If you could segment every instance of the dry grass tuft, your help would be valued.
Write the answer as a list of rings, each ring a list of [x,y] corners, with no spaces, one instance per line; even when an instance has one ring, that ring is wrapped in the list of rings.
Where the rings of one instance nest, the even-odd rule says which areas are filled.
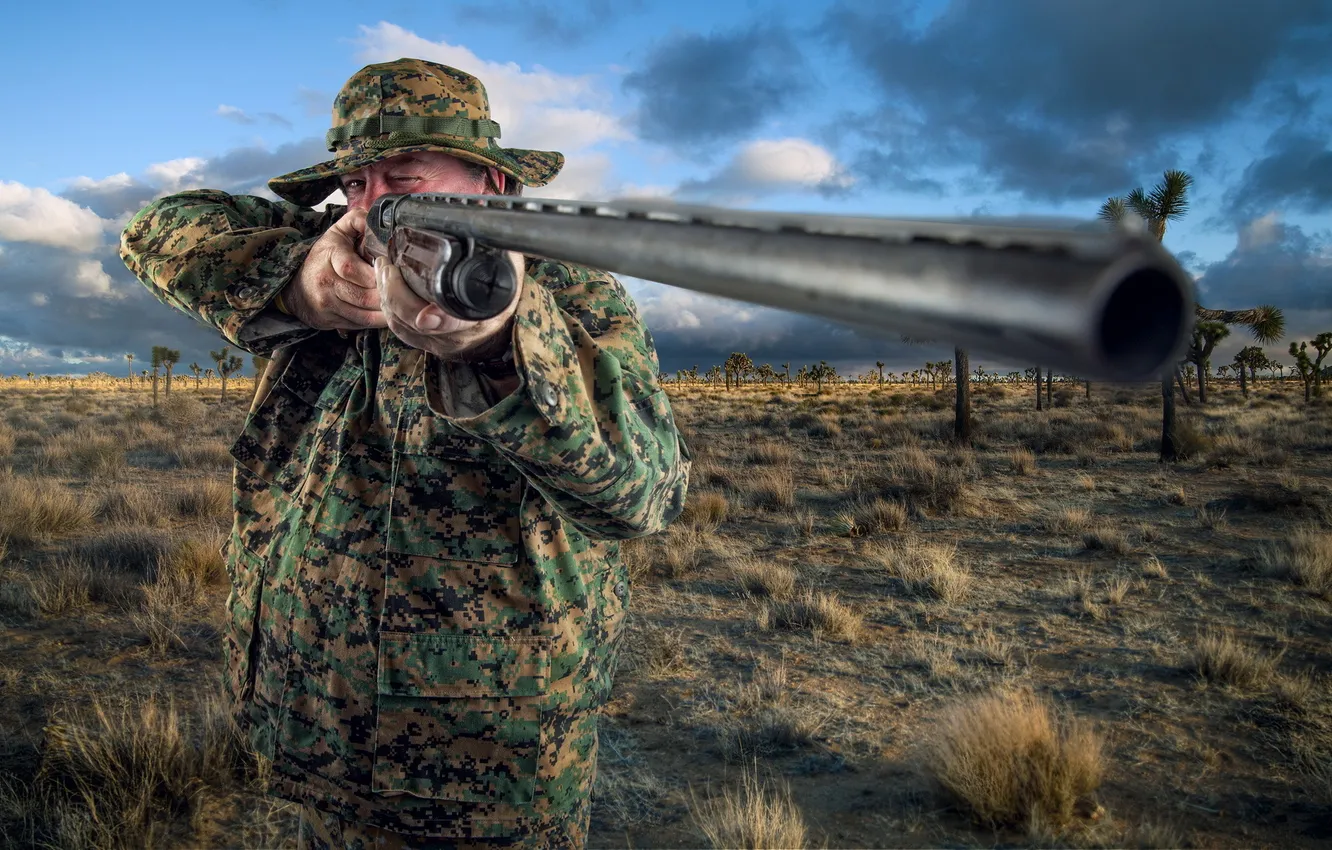
[[[42,615],[49,617],[62,617],[85,608],[90,603],[93,574],[88,565],[76,560],[64,560],[46,565],[28,579],[31,595]]]
[[[231,519],[233,492],[229,483],[210,479],[202,479],[176,492],[173,499],[173,508],[178,516],[193,519]]]
[[[990,827],[1016,827],[1032,833],[1068,830],[1100,783],[1104,770],[1101,740],[1087,722],[1073,718],[1057,719],[1052,704],[1028,691],[1005,691],[973,699],[944,713],[923,752],[923,767],[947,795],[979,822]]]
[[[744,462],[753,465],[769,467],[791,467],[795,459],[795,451],[789,443],[765,442],[755,445],[744,454]]]
[[[795,503],[795,487],[793,474],[789,467],[781,468],[768,467],[756,470],[745,480],[744,485],[754,505],[781,508],[793,507]]]
[[[1165,566],[1156,555],[1150,555],[1143,564],[1141,569],[1141,573],[1144,577],[1149,578],[1164,579],[1168,577],[1168,573]]]
[[[191,717],[181,714],[170,699],[165,706],[152,698],[141,704],[110,708],[95,699],[90,711],[79,716],[62,710],[45,729],[46,739],[37,783],[52,804],[41,814],[54,821],[77,819],[88,847],[124,847],[164,846],[168,835],[199,827],[209,790],[232,787],[253,760],[226,708],[216,698],[205,699],[199,716]]]
[[[880,563],[892,577],[901,580],[908,592],[917,596],[937,598],[949,604],[955,604],[963,600],[972,586],[973,577],[969,569],[958,558],[955,545],[926,544],[912,537],[900,545],[877,547],[866,552],[870,557]]]
[[[1028,450],[1021,447],[1010,452],[1008,457],[1011,471],[1016,476],[1028,476],[1033,474],[1036,470],[1035,454]]]
[[[1292,533],[1282,545],[1270,545],[1264,550],[1262,558],[1267,571],[1273,574],[1287,577],[1296,584],[1322,597],[1332,599],[1332,534],[1312,529],[1301,529]]]
[[[1127,536],[1121,530],[1108,526],[1100,526],[1085,533],[1083,537],[1083,544],[1085,549],[1097,551],[1103,551],[1121,556],[1126,555],[1132,550]]]
[[[909,520],[907,507],[902,502],[894,500],[876,499],[868,503],[858,506],[855,512],[855,517],[858,527],[866,533],[900,532],[908,528]]]
[[[1067,534],[1080,534],[1092,525],[1092,514],[1087,508],[1066,508],[1056,513],[1045,522],[1046,530],[1054,533]]]
[[[794,568],[777,562],[752,558],[746,558],[737,563],[733,568],[735,579],[744,593],[750,596],[778,599],[789,599],[793,594],[797,577]]]
[[[1257,649],[1242,643],[1230,632],[1209,630],[1196,638],[1190,659],[1191,665],[1201,678],[1211,682],[1247,689],[1264,685],[1272,679],[1280,656],[1269,656]]]
[[[771,600],[760,615],[760,627],[765,625],[793,629],[809,629],[819,635],[853,642],[858,639],[863,628],[863,616],[840,601],[835,594],[807,591],[789,600]]]
[[[208,416],[208,408],[202,401],[192,396],[178,393],[164,399],[157,415],[165,425],[177,432],[195,429]]]
[[[0,535],[16,543],[42,542],[60,536],[84,530],[93,524],[93,515],[89,505],[58,483],[42,479],[19,476],[15,477],[0,475]]]
[[[124,444],[114,437],[85,426],[48,437],[40,447],[36,460],[37,468],[46,473],[60,473],[99,478],[112,477],[123,471],[127,465]]]
[[[116,484],[98,493],[93,515],[101,522],[119,525],[159,525],[166,519],[168,512],[167,503],[160,490],[136,484]]]
[[[665,575],[674,580],[696,572],[702,562],[707,532],[684,525],[673,525],[668,528],[658,548],[660,557],[658,563]]]
[[[691,489],[679,519],[682,522],[714,530],[727,519],[730,507],[726,496],[720,492],[700,490],[695,492]]]
[[[722,794],[701,803],[695,798],[691,788],[691,815],[698,829],[713,848],[749,848],[753,850],[782,850],[807,846],[807,830],[800,810],[792,799],[789,787],[784,785],[775,792],[761,784],[755,765],[754,772],[746,770],[739,791],[723,790]]]
[[[180,444],[172,448],[172,454],[179,466],[186,469],[229,470],[233,467],[234,460],[230,453],[230,442],[222,440],[199,440]]]

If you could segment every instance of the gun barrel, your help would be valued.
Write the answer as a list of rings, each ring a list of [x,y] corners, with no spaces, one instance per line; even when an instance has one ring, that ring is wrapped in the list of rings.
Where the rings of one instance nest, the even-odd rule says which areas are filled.
[[[381,197],[368,218],[382,240],[393,226],[441,231],[473,237],[479,243],[652,280],[701,292],[990,353],[1018,363],[1044,364],[1093,379],[1127,381],[1154,378],[1182,354],[1195,313],[1192,280],[1151,235],[1127,228],[1080,230],[965,221],[917,220],[758,212],[636,201],[600,203],[497,196],[422,194]]]

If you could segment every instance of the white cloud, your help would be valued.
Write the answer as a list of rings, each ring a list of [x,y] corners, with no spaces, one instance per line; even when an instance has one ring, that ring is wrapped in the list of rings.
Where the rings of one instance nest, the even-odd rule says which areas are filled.
[[[74,294],[79,297],[122,297],[113,287],[111,278],[98,260],[84,260],[77,263],[72,281]]]
[[[1251,221],[1239,230],[1237,238],[1237,246],[1240,251],[1252,250],[1276,242],[1280,236],[1280,220],[1277,212],[1273,211]]]
[[[29,299],[32,304],[36,306],[44,306],[49,303],[49,297],[46,293],[36,292],[30,295]]]
[[[633,138],[608,109],[612,95],[591,76],[560,75],[535,64],[528,70],[513,62],[500,63],[483,60],[468,48],[442,41],[430,41],[396,25],[384,21],[372,27],[362,26],[357,59],[369,64],[411,56],[448,65],[478,77],[487,89],[493,119],[501,125],[501,143],[507,147],[562,151],[566,156],[566,172],[588,158],[587,149],[604,142],[629,140]],[[583,166],[582,176],[565,182],[575,191],[588,192],[588,196],[604,196],[604,187],[589,186],[587,176],[599,166]]]
[[[76,177],[68,183],[70,189],[96,193],[105,193],[122,191],[135,185],[135,180],[127,172],[120,172],[98,180],[85,176]]]
[[[54,195],[44,188],[32,188],[17,182],[0,181],[0,240],[37,243],[65,248],[85,253],[96,249],[101,243],[106,222],[91,210]]]
[[[755,140],[745,144],[713,177],[685,182],[680,188],[680,193],[726,198],[733,202],[743,202],[755,195],[784,191],[815,191],[831,192],[850,188],[855,181],[831,152],[816,143],[800,138]]]
[[[244,124],[251,124],[255,123],[255,119],[250,116],[243,110],[238,107],[222,104],[217,107],[216,114],[229,120]]]
[[[612,162],[606,154],[594,152],[585,154],[571,161],[567,161],[560,173],[547,186],[535,188],[524,188],[524,194],[536,197],[577,200],[589,199],[598,200],[608,198],[610,193]]]
[[[202,188],[206,186],[202,179],[207,160],[197,157],[185,157],[150,165],[145,170],[145,174],[155,186],[159,188],[164,195],[192,188]]]

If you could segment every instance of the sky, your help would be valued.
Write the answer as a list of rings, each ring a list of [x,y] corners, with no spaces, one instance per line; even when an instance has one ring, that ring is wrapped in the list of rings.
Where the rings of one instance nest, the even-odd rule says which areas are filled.
[[[323,144],[333,96],[363,65],[411,56],[433,60],[473,73],[486,85],[504,146],[563,151],[568,163],[553,183],[525,194],[553,198],[653,197],[742,208],[901,217],[1049,215],[1091,219],[1107,197],[1154,185],[1169,168],[1194,176],[1189,213],[1169,226],[1164,243],[1196,278],[1201,304],[1218,309],[1274,304],[1287,314],[1287,337],[1267,352],[1284,360],[1289,341],[1332,330],[1332,0],[844,0],[731,0],[510,0],[360,3],[233,0],[230,4],[142,3],[23,3],[10,10],[0,34],[0,66],[12,84],[0,89],[0,274],[0,374],[124,372],[128,351],[142,364],[155,344],[182,349],[182,361],[205,363],[221,334],[153,299],[117,257],[118,235],[135,212],[154,198],[197,187],[268,196],[268,178],[330,158]],[[896,372],[951,355],[951,350],[627,278],[666,372],[719,363],[733,350],[774,365],[830,361],[846,374],[864,371],[879,359]],[[1212,358],[1218,365],[1251,340],[1238,328]],[[1027,366],[973,354],[972,364],[1003,372]]]

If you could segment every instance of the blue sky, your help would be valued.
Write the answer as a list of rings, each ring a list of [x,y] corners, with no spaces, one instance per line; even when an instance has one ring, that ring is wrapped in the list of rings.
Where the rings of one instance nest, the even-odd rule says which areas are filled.
[[[369,62],[419,55],[473,72],[487,85],[506,145],[563,150],[566,172],[534,196],[607,198],[637,193],[742,207],[906,216],[1045,214],[1092,217],[1104,197],[1154,183],[1166,168],[1184,168],[1196,177],[1192,211],[1168,230],[1166,243],[1197,276],[1203,303],[1222,308],[1274,303],[1286,310],[1291,337],[1332,329],[1332,0],[1270,0],[1262,5],[1212,0],[939,0],[928,2],[703,2],[495,0],[451,3],[313,4],[268,1],[221,5],[23,3],[7,13],[0,58],[14,84],[0,91],[10,129],[0,140],[0,329],[0,373],[120,371],[126,350],[143,359],[155,343],[181,348],[186,363],[218,345],[216,333],[157,304],[119,263],[114,246],[127,217],[153,197],[196,186],[263,194],[266,178],[321,160],[331,98],[348,76]],[[776,311],[744,308],[656,284],[630,280],[667,370],[718,362],[731,350],[748,351],[758,363],[831,361],[852,372],[882,358],[896,371],[945,353]],[[1220,348],[1223,358],[1247,341],[1237,334]],[[1020,368],[981,357],[987,368]]]

